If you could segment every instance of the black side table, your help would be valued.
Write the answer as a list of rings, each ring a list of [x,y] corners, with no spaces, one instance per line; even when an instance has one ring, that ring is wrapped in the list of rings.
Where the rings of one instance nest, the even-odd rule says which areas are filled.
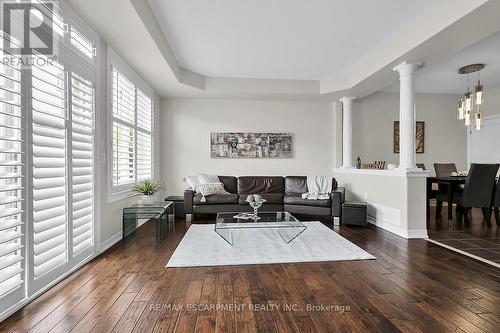
[[[184,197],[182,196],[169,196],[164,200],[167,201],[171,201],[174,203],[175,209],[175,217],[179,218],[183,218],[185,217],[184,208]]]
[[[174,204],[170,201],[163,202],[155,202],[155,203],[146,205],[142,204],[136,204],[132,206],[126,207],[123,210],[122,239],[124,240],[134,233],[137,229],[139,220],[144,219],[150,220],[151,219],[155,220],[156,226],[156,246],[158,246],[161,241],[165,239],[167,231],[167,227],[170,227],[170,214],[174,214]]]
[[[366,227],[367,225],[367,202],[361,202],[345,201],[342,206],[342,224],[350,225],[354,225]]]

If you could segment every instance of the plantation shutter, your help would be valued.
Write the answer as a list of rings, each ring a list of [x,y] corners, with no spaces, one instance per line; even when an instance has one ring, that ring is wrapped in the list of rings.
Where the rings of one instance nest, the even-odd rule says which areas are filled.
[[[137,88],[137,125],[138,129],[137,134],[137,180],[142,180],[152,178],[152,110],[152,99]]]
[[[65,2],[54,2],[53,13],[47,4],[38,2],[43,16],[53,19],[54,42],[57,46],[57,56],[33,55],[20,57],[3,51],[4,40],[16,48],[21,48],[19,40],[0,31],[0,301],[0,316],[8,315],[22,301],[32,297],[94,254],[94,220],[95,110],[95,83],[97,79],[96,56],[97,35],[75,16]],[[25,23],[16,20],[20,18],[15,15],[10,25],[20,27]],[[20,33],[21,29],[11,29],[15,33]]]
[[[66,73],[63,66],[56,61],[46,62],[43,66],[32,65],[32,100],[33,184],[33,279],[38,279],[56,268],[68,262],[67,249],[68,226],[67,211],[67,163],[66,102],[67,86]]]
[[[112,165],[113,185],[117,186],[121,186],[143,180],[152,178],[153,134],[153,103],[152,98],[138,88],[123,74],[118,69],[114,67],[112,68],[113,86],[112,114],[113,138],[113,161]]]
[[[93,189],[94,181],[94,174],[93,170],[94,160],[94,88],[91,82],[72,72],[71,82],[72,102],[71,108],[72,113],[72,201],[73,255],[76,255],[87,249],[93,245],[94,205],[94,193]]]
[[[135,144],[135,132],[133,127],[135,126],[135,109],[136,105],[135,98],[135,86],[123,75],[115,68],[113,68],[113,161],[113,184],[117,185],[135,182],[135,161],[136,157]]]
[[[0,309],[8,308],[24,297],[24,275],[25,262],[24,257],[25,249],[24,220],[25,216],[23,206],[25,202],[23,185],[24,181],[23,142],[22,85],[22,72],[20,66],[13,63],[0,62]],[[3,39],[13,42],[13,39],[5,34],[0,29],[0,55],[3,59],[9,56],[17,58],[3,51]]]

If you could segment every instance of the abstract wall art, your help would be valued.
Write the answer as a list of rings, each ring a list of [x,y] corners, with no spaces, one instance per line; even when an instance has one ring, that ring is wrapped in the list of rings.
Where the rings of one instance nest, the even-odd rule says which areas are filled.
[[[227,133],[211,133],[210,143],[211,157],[214,158],[293,158],[293,135],[290,133],[269,133],[229,132]]]

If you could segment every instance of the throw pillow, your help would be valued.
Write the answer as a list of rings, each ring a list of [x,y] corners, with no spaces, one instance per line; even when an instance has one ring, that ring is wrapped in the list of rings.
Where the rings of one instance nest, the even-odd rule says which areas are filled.
[[[220,183],[219,177],[215,175],[203,174],[199,174],[198,177],[201,184],[207,184]]]
[[[198,192],[198,186],[201,185],[198,174],[195,176],[187,176],[182,179],[187,183],[187,184],[193,191]]]
[[[202,195],[201,202],[206,202],[206,196],[217,194],[230,194],[224,188],[223,183],[219,182],[214,183],[202,184],[198,185],[198,192]]]

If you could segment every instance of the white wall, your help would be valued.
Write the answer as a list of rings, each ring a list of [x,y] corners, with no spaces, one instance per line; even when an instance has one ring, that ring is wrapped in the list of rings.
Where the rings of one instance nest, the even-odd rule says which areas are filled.
[[[332,104],[324,102],[243,100],[202,99],[163,99],[161,106],[161,178],[167,185],[167,193],[181,195],[186,186],[181,178],[185,176],[203,172],[225,175],[306,175],[310,174],[327,175],[331,174],[333,155],[333,119]],[[290,159],[211,159],[210,154],[210,132],[231,132],[233,131],[258,132],[288,132],[294,134],[294,157]]]
[[[346,201],[362,201],[368,203],[368,222],[405,238],[427,238],[426,223],[426,212],[425,197],[427,172],[423,171],[413,172],[407,172],[396,170],[363,170],[337,168],[332,171],[340,186],[346,188]]]
[[[484,126],[480,131],[476,131],[472,125],[468,132],[467,138],[468,140],[468,159],[469,163],[500,163],[500,147],[497,142],[500,142],[500,87],[486,90],[484,103],[481,108],[484,120]]]
[[[462,122],[456,119],[456,107],[457,97],[453,95],[419,94],[416,97],[416,117],[418,121],[425,121],[425,153],[416,155],[416,163],[424,163],[427,169],[433,174],[433,162],[454,162],[459,170],[465,169],[467,164],[467,132]],[[393,122],[399,119],[399,93],[377,93],[360,100],[355,100],[353,107],[353,155],[354,161],[359,154],[363,164],[377,160],[384,160],[388,163],[399,164],[399,154],[393,154]]]

